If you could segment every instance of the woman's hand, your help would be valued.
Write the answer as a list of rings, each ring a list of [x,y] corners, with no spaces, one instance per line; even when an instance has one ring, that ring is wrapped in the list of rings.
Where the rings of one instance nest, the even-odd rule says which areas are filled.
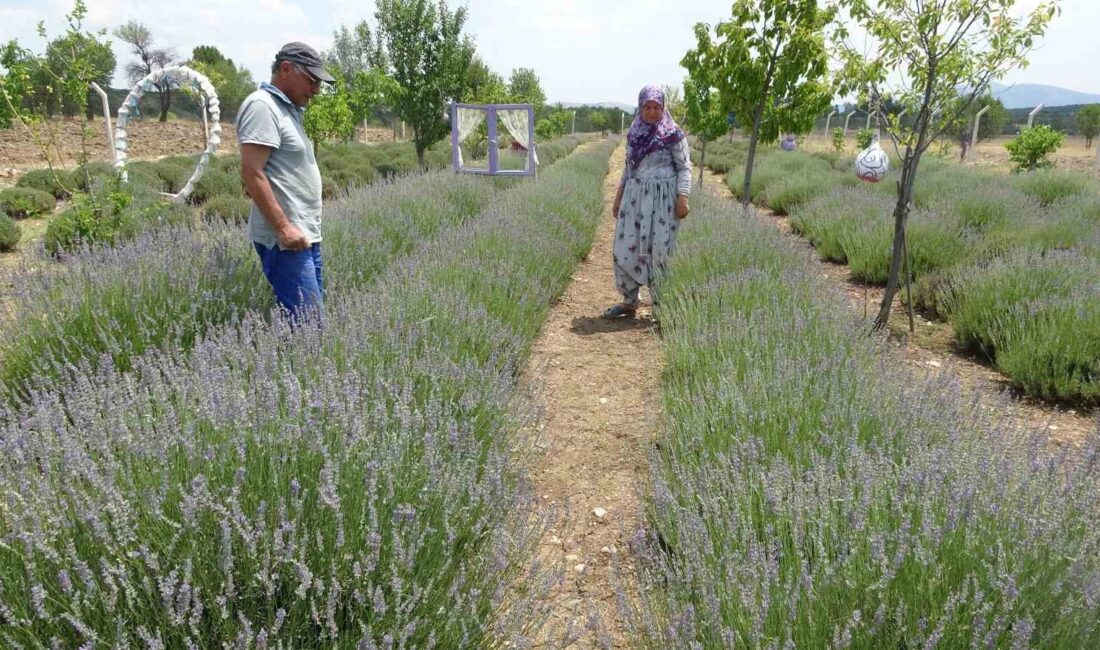
[[[690,211],[688,201],[688,197],[684,195],[678,195],[675,210],[675,215],[678,219],[682,219],[686,217]]]

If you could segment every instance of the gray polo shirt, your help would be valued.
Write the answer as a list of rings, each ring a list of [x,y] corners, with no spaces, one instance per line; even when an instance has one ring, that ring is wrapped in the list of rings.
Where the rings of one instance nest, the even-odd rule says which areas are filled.
[[[245,99],[238,112],[236,126],[239,144],[257,144],[273,148],[264,169],[277,201],[290,221],[301,229],[311,244],[321,242],[322,188],[321,174],[314,155],[312,143],[306,135],[303,124],[304,109],[294,105],[284,93],[274,86],[265,82]],[[277,244],[277,236],[254,201],[249,218],[249,230],[252,240],[269,248]]]

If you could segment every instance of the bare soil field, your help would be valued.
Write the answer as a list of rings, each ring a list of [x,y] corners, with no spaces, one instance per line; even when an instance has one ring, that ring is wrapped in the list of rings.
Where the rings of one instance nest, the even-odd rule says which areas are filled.
[[[1055,168],[1078,171],[1100,177],[1094,170],[1097,148],[1100,144],[1100,140],[1090,148],[1085,148],[1085,139],[1081,137],[1066,137],[1064,145],[1053,155]],[[966,165],[983,168],[988,170],[1008,173],[1013,169],[1005,144],[1013,139],[1007,135],[978,143],[965,162]],[[831,140],[827,140],[818,134],[806,139],[804,146],[810,151],[832,150]],[[958,147],[951,143],[947,149],[949,157],[953,160],[958,160]],[[852,154],[856,153],[854,137],[850,132],[849,139],[848,153]],[[929,154],[934,155],[940,152],[940,148],[938,144],[929,149]],[[884,141],[884,148],[890,151]]]
[[[1053,156],[1056,168],[1093,173],[1097,150],[1095,146],[1091,148],[1085,148],[1085,139],[1081,137],[1067,137],[1064,144]],[[966,164],[974,166],[985,167],[1006,171],[1012,170],[1005,144],[1013,138],[1005,136],[994,139],[978,143],[975,149],[967,159]]]
[[[197,154],[204,148],[203,127],[198,121],[181,120],[162,123],[154,121],[133,122],[126,127],[130,138],[130,156],[136,159],[156,159],[164,156]],[[9,181],[25,171],[46,166],[46,158],[28,128],[18,126],[11,129],[0,129],[0,181]],[[50,126],[54,132],[49,149],[55,165],[59,160],[63,167],[75,166],[81,147],[82,121],[65,118],[51,121]],[[105,128],[103,122],[92,122],[87,137],[92,160],[113,161],[113,152],[108,151]],[[387,128],[368,127],[365,132],[361,126],[357,134],[359,141],[368,143],[389,142],[394,141],[394,130]],[[237,145],[235,127],[230,123],[222,123],[220,152],[235,152]]]

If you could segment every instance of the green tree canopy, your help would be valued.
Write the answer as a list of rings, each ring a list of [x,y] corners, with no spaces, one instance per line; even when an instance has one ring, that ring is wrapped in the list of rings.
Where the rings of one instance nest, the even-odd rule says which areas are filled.
[[[356,124],[347,85],[339,69],[331,71],[336,81],[332,84],[322,84],[322,91],[311,99],[304,118],[304,127],[316,150],[318,144],[334,139],[348,140],[354,135]]]
[[[495,103],[504,103],[509,101],[509,91],[501,75],[491,70],[488,66],[480,57],[475,55],[472,60],[467,70],[466,81],[466,88],[463,98],[463,102],[484,104]]]
[[[1093,104],[1080,109],[1076,115],[1076,123],[1079,133],[1086,138],[1086,148],[1091,147],[1092,141],[1100,132],[1100,104]]]
[[[333,32],[334,40],[331,49],[324,53],[326,65],[340,70],[346,80],[354,80],[359,73],[375,69],[387,69],[387,61],[380,33],[374,35],[366,21],[362,21],[350,29],[343,24]]]
[[[116,66],[116,59],[109,42],[100,39],[94,34],[71,32],[50,42],[46,48],[45,64],[49,71],[50,77],[55,79],[63,77],[72,62],[78,62],[84,69],[80,74],[82,78],[91,79],[105,90],[109,88]],[[86,87],[83,92],[84,101],[79,101],[74,97],[56,97],[49,107],[49,111],[52,115],[59,109],[66,115],[74,115],[84,107],[90,118],[91,95],[94,91]]]
[[[377,0],[376,21],[398,89],[393,105],[397,115],[412,127],[419,165],[425,170],[424,153],[427,148],[447,135],[449,127],[445,119],[445,104],[464,96],[467,69],[473,56],[474,45],[462,32],[467,17],[466,8],[449,9],[443,0]]]
[[[702,146],[700,164],[700,186],[703,184],[706,144],[723,136],[730,128],[727,119],[728,111],[721,101],[721,97],[716,88],[715,69],[704,64],[701,53],[706,53],[706,45],[709,40],[708,30],[703,24],[697,24],[695,30],[697,41],[697,48],[688,52],[681,61],[681,65],[688,71],[688,76],[683,85],[683,92],[685,111],[684,125],[700,140]]]
[[[237,65],[230,59],[226,57],[214,46],[198,46],[193,49],[191,60],[187,62],[189,66],[208,77],[218,93],[219,101],[223,117],[232,118],[237,112],[246,97],[256,89],[256,83],[246,68]]]
[[[866,33],[858,48],[847,42],[847,30],[841,25],[836,33],[848,88],[868,91],[872,101],[892,94],[915,118],[904,125],[892,118],[886,126],[902,157],[901,179],[898,184],[893,249],[885,295],[876,322],[879,327],[886,326],[897,289],[904,255],[906,223],[920,160],[924,152],[988,91],[990,83],[1026,61],[1026,56],[1057,11],[1056,3],[1040,3],[1032,12],[1020,18],[1011,14],[1016,0],[941,0],[935,3],[900,0],[840,0],[853,19]],[[869,53],[864,42],[873,45]]]
[[[825,44],[825,29],[835,16],[834,8],[819,8],[816,0],[734,0],[730,20],[718,23],[714,29],[716,40],[712,42],[709,28],[703,24],[696,25],[697,46],[684,57],[693,61],[693,65],[706,68],[721,97],[721,104],[738,115],[751,119],[750,141],[742,192],[742,201],[746,208],[750,200],[752,171],[758,140],[773,141],[783,132],[805,132],[811,129],[817,116],[829,106],[833,93],[826,80],[828,72]]]
[[[512,71],[509,81],[508,91],[511,101],[518,103],[527,103],[532,105],[537,112],[547,101],[538,76],[532,68],[517,68]]]

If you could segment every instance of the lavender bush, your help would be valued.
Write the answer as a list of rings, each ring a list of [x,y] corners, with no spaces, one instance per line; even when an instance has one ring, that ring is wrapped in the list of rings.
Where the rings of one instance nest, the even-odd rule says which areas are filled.
[[[730,204],[700,197],[662,286],[661,319],[668,363],[663,386],[667,431],[651,461],[650,530],[635,541],[642,565],[641,604],[629,621],[638,647],[1041,647],[1090,647],[1100,642],[1100,532],[1094,521],[1100,501],[1096,444],[1050,452],[1044,438],[1008,429],[956,395],[959,389],[945,381],[920,386],[885,363],[869,333],[821,295],[827,293],[789,240]]]
[[[327,301],[322,327],[307,323],[295,330],[252,314],[208,331],[187,356],[154,349],[132,359],[129,373],[105,364],[0,414],[2,508],[0,512],[0,635],[6,647],[308,647],[485,647],[503,642],[526,645],[525,634],[541,617],[522,600],[505,601],[541,532],[527,502],[516,456],[529,410],[516,392],[515,378],[539,323],[593,237],[610,146],[600,145],[566,160],[464,222],[419,243],[411,256],[389,267],[366,289],[348,286]]]
[[[31,376],[48,383],[58,375],[57,364],[95,367],[107,355],[113,364],[125,370],[132,357],[151,347],[168,346],[185,352],[206,328],[238,319],[245,309],[268,311],[274,304],[246,236],[238,226],[213,220],[201,229],[176,228],[143,233],[137,241],[113,247],[85,247],[66,260],[67,269],[60,274],[40,263],[37,271],[17,280],[22,294],[12,335],[0,340],[0,388],[10,395],[26,395]],[[502,190],[516,186],[515,179],[494,183],[481,178],[436,171],[353,190],[347,199],[333,204],[326,212],[325,236],[326,276],[331,292],[365,285],[397,257],[409,253],[417,242],[478,213]],[[576,147],[576,139],[551,144],[558,152]]]
[[[979,350],[1029,393],[1056,400],[1100,404],[1100,259],[1076,252],[1046,253],[1039,251],[1019,251],[989,263],[962,268],[949,276],[942,302],[956,329],[956,337],[961,345]]]
[[[1093,195],[1100,194],[1100,187],[1085,174],[1067,170],[1041,169],[1014,175],[1011,180],[1016,187],[1034,198],[1044,205],[1051,205],[1070,197],[1089,194]]]

